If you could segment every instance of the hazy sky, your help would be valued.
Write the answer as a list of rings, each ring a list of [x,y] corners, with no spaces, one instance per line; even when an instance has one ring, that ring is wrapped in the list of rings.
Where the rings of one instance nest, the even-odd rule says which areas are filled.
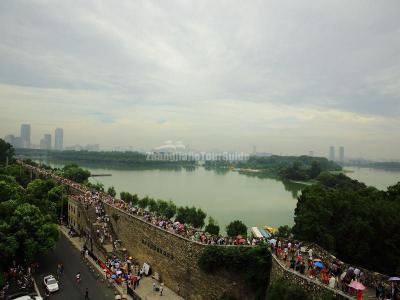
[[[97,143],[104,147],[127,146],[150,148],[163,144],[164,140],[181,141],[192,148],[251,151],[254,144],[259,151],[290,154],[304,154],[313,149],[316,154],[327,155],[329,145],[344,146],[348,156],[400,158],[400,0],[372,1],[215,1],[133,1],[33,1],[1,0],[0,5],[0,137],[9,133],[18,134],[20,123],[29,122],[32,126],[32,139],[36,144],[44,133],[53,133],[56,127],[64,127],[65,145]]]

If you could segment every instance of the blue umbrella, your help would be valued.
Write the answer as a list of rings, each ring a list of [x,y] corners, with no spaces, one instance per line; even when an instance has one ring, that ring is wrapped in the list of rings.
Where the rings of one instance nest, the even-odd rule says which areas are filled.
[[[320,269],[324,268],[324,264],[322,262],[318,261],[316,262],[314,262],[314,266],[318,268],[322,268]]]

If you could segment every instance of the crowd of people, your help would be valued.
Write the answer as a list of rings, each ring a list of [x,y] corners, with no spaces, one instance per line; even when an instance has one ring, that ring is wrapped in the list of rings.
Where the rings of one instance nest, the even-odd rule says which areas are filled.
[[[0,291],[0,299],[5,299],[6,294],[11,294],[16,291],[20,292],[21,291],[25,291],[29,292],[33,291],[34,284],[32,275],[37,271],[38,265],[37,263],[33,263],[26,268],[18,264],[14,261],[12,266],[4,273],[5,280],[5,284]]]
[[[313,249],[304,247],[301,242],[284,239],[273,239],[271,244],[271,248],[275,255],[279,259],[284,263],[286,267],[303,275],[311,279],[315,279],[333,289],[339,289],[345,293],[362,300],[363,294],[363,290],[366,285],[364,272],[357,267],[350,266],[346,267],[344,263],[336,259],[329,261],[324,261],[314,257]],[[397,300],[399,292],[398,284],[394,282],[385,283],[381,282],[376,288],[376,298],[384,300]],[[361,284],[353,284],[356,282]]]

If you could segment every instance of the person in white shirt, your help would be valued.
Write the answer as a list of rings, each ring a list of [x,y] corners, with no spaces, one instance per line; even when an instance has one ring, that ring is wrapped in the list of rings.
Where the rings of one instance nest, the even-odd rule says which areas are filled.
[[[331,276],[329,280],[329,287],[334,288],[335,288],[336,282],[336,278],[333,276]]]

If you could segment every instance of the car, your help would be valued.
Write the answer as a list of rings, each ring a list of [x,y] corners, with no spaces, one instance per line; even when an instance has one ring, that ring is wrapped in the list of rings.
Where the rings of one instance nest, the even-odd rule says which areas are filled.
[[[26,296],[21,296],[17,298],[14,298],[14,300],[43,300],[43,298],[39,296],[34,296],[24,295]]]
[[[44,277],[44,284],[47,291],[51,293],[59,290],[59,286],[57,281],[54,277],[53,275],[49,275]]]

